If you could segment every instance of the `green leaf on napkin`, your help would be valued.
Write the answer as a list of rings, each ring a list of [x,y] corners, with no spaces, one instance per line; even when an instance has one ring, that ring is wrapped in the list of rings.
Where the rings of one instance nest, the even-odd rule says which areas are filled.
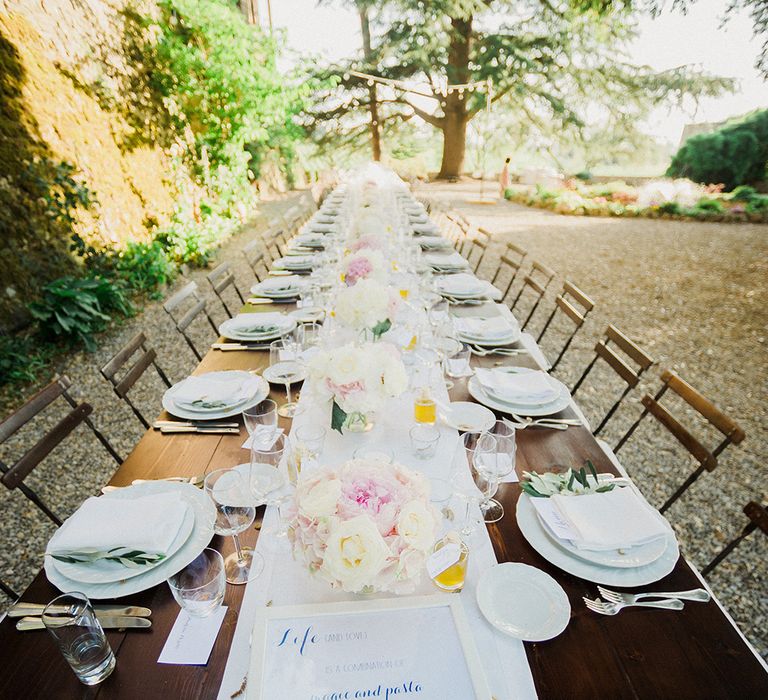
[[[569,469],[562,473],[547,472],[540,474],[533,472],[523,472],[524,479],[521,483],[522,490],[531,497],[546,498],[556,494],[570,495],[592,493],[603,493],[615,489],[615,483],[600,481],[596,470],[591,462],[587,461],[591,476],[583,466],[580,470]]]
[[[386,320],[381,321],[371,328],[375,340],[377,340],[385,333],[391,328],[392,324],[389,319],[384,319]]]
[[[118,562],[129,568],[137,568],[160,562],[166,558],[165,554],[155,553],[149,553],[139,550],[128,550],[124,547],[118,547],[106,551],[88,550],[68,552],[61,554],[50,554],[55,559],[66,563],[77,564],[86,564],[101,560]]]
[[[229,405],[227,403],[219,400],[215,401],[207,401],[203,399],[199,399],[192,402],[191,405],[207,409],[225,408]]]
[[[279,325],[271,324],[267,325],[263,324],[261,325],[256,325],[246,328],[242,328],[236,329],[243,333],[262,333],[264,334],[277,332],[279,329]]]
[[[334,400],[332,404],[332,408],[331,425],[332,429],[342,433],[342,428],[347,418],[347,414]]]

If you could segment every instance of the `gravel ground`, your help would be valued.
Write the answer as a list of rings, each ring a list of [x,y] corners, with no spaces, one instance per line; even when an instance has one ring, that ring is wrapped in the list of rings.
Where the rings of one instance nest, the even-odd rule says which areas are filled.
[[[417,194],[440,198],[466,214],[472,222],[493,232],[493,245],[480,273],[491,276],[506,242],[512,241],[526,249],[530,258],[546,264],[559,273],[527,330],[537,335],[553,305],[553,298],[566,277],[594,299],[595,307],[555,373],[571,387],[593,355],[595,339],[613,322],[658,361],[608,424],[602,436],[613,447],[640,412],[639,397],[644,393],[654,393],[659,385],[658,368],[672,368],[740,424],[747,436],[742,444],[724,451],[716,471],[704,474],[667,513],[688,558],[701,569],[748,522],[741,509],[750,499],[768,503],[765,481],[768,456],[767,358],[768,318],[768,226],[633,219],[571,217],[501,201],[493,205],[470,203],[480,192],[478,183],[432,184],[420,188]],[[768,538],[757,530],[709,576],[709,584],[762,655],[768,659]],[[653,419],[647,419],[618,455],[654,505],[660,506],[692,470],[692,460]],[[608,370],[592,372],[576,396],[589,418],[600,419],[620,391],[622,382]],[[668,402],[676,414],[708,445],[714,446],[716,438],[678,404]],[[557,334],[548,332],[541,343],[545,351],[559,348]]]
[[[66,375],[73,381],[71,396],[94,405],[93,420],[121,456],[126,457],[145,431],[132,412],[113,392],[111,386],[99,373],[99,368],[138,332],[143,331],[158,354],[158,362],[172,382],[181,380],[195,368],[197,360],[162,308],[162,301],[148,303],[139,314],[112,327],[99,338],[99,347],[94,353],[78,352],[68,357],[36,386],[0,394],[0,415],[5,416],[51,379],[56,372]],[[40,495],[59,517],[65,518],[89,495],[98,492],[116,470],[117,464],[86,426],[81,425],[26,479],[26,483]],[[0,552],[1,578],[21,592],[39,570],[45,545],[56,528],[33,504],[17,491],[3,490],[0,506],[0,520],[4,529],[3,546]],[[253,281],[253,275],[240,251],[247,242],[266,228],[266,222],[310,195],[293,193],[262,203],[259,215],[222,246],[213,265],[227,260],[233,263],[238,286],[245,296]],[[0,447],[0,459],[7,463],[15,461],[38,439],[67,413],[68,406],[61,399]],[[149,421],[160,411],[160,400],[165,386],[155,372],[147,371],[131,391],[131,398]],[[193,279],[208,299],[213,318],[218,324],[227,317],[205,277],[210,270],[195,269],[177,279],[164,298]],[[191,326],[202,350],[213,340],[211,327],[202,319]],[[8,602],[0,592],[0,612]]]

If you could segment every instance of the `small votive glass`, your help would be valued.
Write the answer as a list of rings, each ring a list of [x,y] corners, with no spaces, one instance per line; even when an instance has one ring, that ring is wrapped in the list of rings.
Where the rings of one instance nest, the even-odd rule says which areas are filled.
[[[430,459],[435,455],[440,436],[440,430],[432,425],[424,424],[418,424],[411,428],[410,433],[411,446],[415,457],[422,459]]]
[[[115,668],[115,657],[102,628],[87,597],[81,593],[74,592],[59,596],[48,604],[42,614],[42,622],[56,642],[61,652],[79,680],[86,685],[96,685],[108,677]]]
[[[467,344],[461,344],[461,347],[452,352],[447,353],[445,357],[445,371],[446,375],[452,378],[456,378],[465,377],[471,375],[472,371],[470,367],[471,350]]]
[[[225,563],[221,554],[214,549],[206,548],[189,564],[167,580],[170,589],[175,600],[190,615],[196,617],[207,617],[214,613],[223,603],[226,587]]]
[[[432,551],[433,554],[449,545],[455,549],[458,545],[458,559],[453,558],[454,562],[435,575],[432,579],[434,584],[440,589],[451,592],[457,592],[462,590],[465,581],[467,568],[469,549],[465,542],[463,542],[455,532],[450,532],[434,544]]]

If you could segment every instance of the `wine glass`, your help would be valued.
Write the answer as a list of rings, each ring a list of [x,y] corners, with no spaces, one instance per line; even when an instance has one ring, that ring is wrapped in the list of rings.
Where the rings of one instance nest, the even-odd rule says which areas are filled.
[[[266,503],[268,499],[268,494],[282,485],[284,478],[279,469],[286,446],[286,439],[284,435],[278,435],[271,446],[258,443],[251,446],[251,453],[249,484],[250,492],[257,504]]]
[[[279,407],[277,412],[280,416],[292,418],[295,414],[296,403],[292,401],[291,390],[291,383],[301,378],[303,366],[299,358],[299,347],[293,339],[287,338],[282,338],[271,342],[270,347],[270,366],[273,377],[283,381],[286,391],[287,399],[286,403]]]
[[[459,436],[459,440],[452,459],[450,482],[453,491],[459,499],[465,503],[464,524],[460,531],[461,536],[468,537],[476,530],[478,521],[470,518],[472,506],[480,502],[483,495],[476,485],[470,473],[471,467],[478,441],[482,434],[478,432],[465,432]]]
[[[233,467],[213,471],[206,476],[204,483],[205,490],[216,506],[216,522],[213,530],[220,535],[232,535],[236,551],[225,559],[225,571],[227,583],[239,585],[258,578],[264,566],[263,558],[251,548],[241,547],[238,535],[252,524],[255,518],[255,503],[245,475]]]
[[[515,439],[515,429],[507,421],[498,420],[490,432],[481,436],[473,461],[473,475],[479,487],[481,480],[485,486],[484,491],[486,497],[481,505],[486,524],[496,522],[504,516],[504,509],[500,502],[493,498],[498,489],[501,479],[511,473],[514,469],[516,448]]]
[[[304,351],[319,345],[322,328],[322,324],[315,322],[300,324],[296,332],[297,341],[302,351]]]
[[[276,402],[270,399],[266,399],[256,405],[243,411],[243,418],[245,427],[250,436],[254,436],[252,439],[266,445],[270,443],[270,439],[274,436],[277,431],[277,406]]]

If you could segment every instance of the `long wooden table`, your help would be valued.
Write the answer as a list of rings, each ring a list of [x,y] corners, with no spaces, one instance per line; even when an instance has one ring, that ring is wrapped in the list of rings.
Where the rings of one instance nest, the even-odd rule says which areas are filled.
[[[524,644],[536,687],[541,698],[768,698],[768,674],[716,603],[687,603],[683,611],[627,610],[612,618],[587,611],[581,596],[596,597],[596,585],[561,571],[541,557],[524,539],[515,520],[515,506],[521,491],[518,484],[504,484],[498,493],[507,515],[499,522],[488,527],[498,561],[526,562],[551,574],[566,590],[572,609],[571,623],[560,636],[547,642]],[[218,694],[245,587],[228,585],[225,601],[228,611],[207,666],[159,665],[157,660],[180,609],[165,584],[129,598],[130,603],[152,608],[152,630],[107,633],[117,659],[116,671],[95,689],[80,685],[46,632],[17,632],[11,619],[0,622],[0,657],[3,663],[0,679],[0,697],[16,700],[28,698],[212,699]],[[241,427],[240,435],[164,435],[149,429],[111,480],[111,485],[126,486],[134,480],[197,475],[248,461],[248,452],[240,448],[247,434]],[[566,430],[525,429],[517,434],[517,470],[543,470],[565,465],[579,467],[589,458],[600,472],[617,472],[587,428],[573,427]],[[268,352],[210,350],[194,373],[228,369],[261,370],[268,364]],[[671,574],[643,590],[681,590],[699,587],[701,583],[682,557]],[[46,602],[59,594],[41,571],[22,597],[23,601]],[[498,363],[534,366],[532,358],[523,355],[512,357],[491,356],[473,359],[476,365],[491,366]],[[450,393],[453,400],[469,400],[465,382],[459,381]],[[213,545],[226,554],[231,550],[231,538],[214,537]],[[241,535],[245,544],[254,545],[258,535],[258,524]],[[279,310],[287,307],[273,305],[247,308],[251,311]],[[286,398],[282,388],[271,396],[280,404]],[[280,418],[282,427],[289,428],[289,421]]]

